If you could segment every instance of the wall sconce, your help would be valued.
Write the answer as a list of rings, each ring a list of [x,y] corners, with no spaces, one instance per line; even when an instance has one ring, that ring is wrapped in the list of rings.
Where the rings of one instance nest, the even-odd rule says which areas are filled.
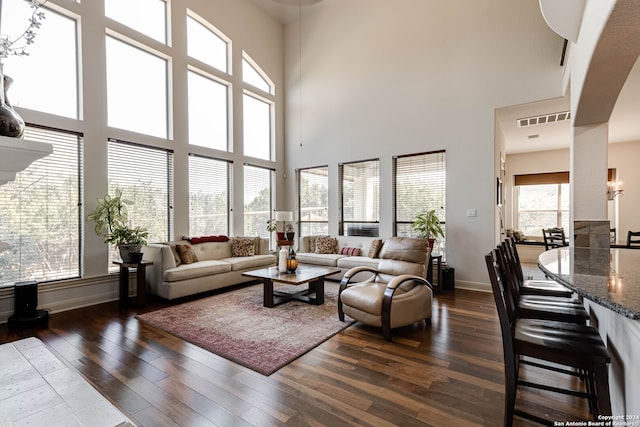
[[[617,196],[622,194],[624,190],[622,188],[622,182],[618,181],[608,181],[607,184],[607,199],[611,201]]]

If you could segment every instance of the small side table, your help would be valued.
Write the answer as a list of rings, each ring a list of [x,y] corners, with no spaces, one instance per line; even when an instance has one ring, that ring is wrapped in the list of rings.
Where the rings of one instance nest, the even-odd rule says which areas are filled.
[[[427,269],[427,276],[426,278],[433,287],[435,293],[440,293],[442,290],[443,277],[442,272],[442,254],[434,253],[430,253]],[[433,265],[435,261],[437,269],[437,287],[433,282]]]
[[[138,263],[129,263],[121,261],[113,261],[114,264],[119,265],[119,305],[123,307],[127,305],[129,297],[129,277],[130,269],[132,268],[136,269],[136,290],[135,305],[138,307],[142,307],[146,305],[146,282],[145,273],[146,267],[153,264],[153,262],[143,260]]]

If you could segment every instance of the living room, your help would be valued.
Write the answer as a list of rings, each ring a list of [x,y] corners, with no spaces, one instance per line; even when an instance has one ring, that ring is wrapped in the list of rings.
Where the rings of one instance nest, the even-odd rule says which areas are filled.
[[[216,234],[240,235],[266,233],[263,224],[254,230],[247,227],[245,176],[252,167],[271,176],[271,209],[297,212],[296,170],[325,165],[328,169],[328,235],[339,235],[341,196],[338,192],[340,164],[379,159],[379,236],[394,235],[393,156],[444,150],[446,154],[446,262],[456,268],[456,289],[490,291],[482,256],[501,238],[495,195],[496,160],[495,109],[563,95],[564,68],[559,64],[564,41],[545,24],[537,1],[444,2],[366,0],[303,2],[301,25],[295,17],[285,26],[249,0],[219,0],[204,2],[172,0],[169,13],[171,32],[159,40],[134,30],[114,17],[105,17],[105,3],[117,8],[117,2],[77,2],[69,0],[49,0],[46,7],[72,21],[70,33],[80,35],[71,68],[77,71],[72,107],[63,115],[20,106],[21,100],[10,96],[22,85],[39,84],[41,94],[58,85],[37,67],[31,67],[32,76],[16,71],[15,58],[6,59],[5,70],[15,81],[9,95],[26,122],[82,136],[82,191],[77,200],[88,213],[109,190],[109,157],[121,143],[160,150],[173,160],[172,200],[164,205],[161,241],[192,234],[189,192],[191,158],[205,157],[233,163],[227,183],[234,193],[227,210],[226,230],[211,230]],[[109,248],[79,214],[75,277],[42,282],[39,304],[55,313],[117,299],[117,276],[110,273]],[[141,111],[158,101],[142,101],[108,91],[109,52],[117,55],[118,42],[144,51],[165,64],[154,70],[165,79],[163,106],[151,132],[135,127]],[[228,110],[223,148],[214,148],[191,140],[189,86],[193,72],[225,88]],[[227,70],[223,71],[189,55],[188,17],[207,24],[229,45]],[[244,137],[250,130],[243,121],[246,95],[271,106],[268,154],[248,155]],[[243,80],[243,62],[263,72],[274,91],[259,89]],[[5,319],[13,312],[13,289],[0,289],[0,312]],[[126,110],[121,122],[105,100],[120,95],[120,108],[132,103],[134,112]],[[137,68],[124,62],[115,67],[135,81]],[[45,22],[33,48],[56,49],[46,43]],[[51,95],[54,100],[68,99],[69,93]]]

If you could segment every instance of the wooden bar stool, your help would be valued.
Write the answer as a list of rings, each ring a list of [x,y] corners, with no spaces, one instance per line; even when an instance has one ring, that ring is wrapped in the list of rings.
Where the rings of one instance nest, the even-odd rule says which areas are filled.
[[[540,389],[552,392],[571,395],[588,399],[595,419],[600,415],[611,415],[611,408],[608,381],[608,366],[610,356],[597,330],[592,327],[573,323],[517,318],[518,304],[510,295],[499,265],[500,254],[497,249],[484,256],[487,266],[502,333],[505,374],[505,412],[503,426],[512,427],[514,414],[542,424],[553,425],[552,421],[516,408],[516,394],[519,386]],[[551,385],[519,380],[520,365],[526,363],[521,360],[523,356],[530,357],[540,361],[527,363],[535,366],[564,374],[580,377],[584,379],[585,390],[564,389]],[[575,371],[548,365],[549,362],[571,368]]]

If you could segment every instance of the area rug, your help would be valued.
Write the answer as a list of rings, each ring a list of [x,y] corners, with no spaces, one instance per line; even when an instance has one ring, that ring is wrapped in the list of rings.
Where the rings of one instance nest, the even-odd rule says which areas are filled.
[[[138,319],[225,358],[265,375],[269,375],[320,344],[353,323],[352,319],[342,322],[338,319],[337,304],[338,284],[334,282],[325,282],[325,304],[318,306],[296,301],[291,301],[273,308],[263,308],[263,288],[261,284],[235,290],[148,313],[137,315]],[[277,290],[285,292],[299,292],[300,287],[276,285]]]

